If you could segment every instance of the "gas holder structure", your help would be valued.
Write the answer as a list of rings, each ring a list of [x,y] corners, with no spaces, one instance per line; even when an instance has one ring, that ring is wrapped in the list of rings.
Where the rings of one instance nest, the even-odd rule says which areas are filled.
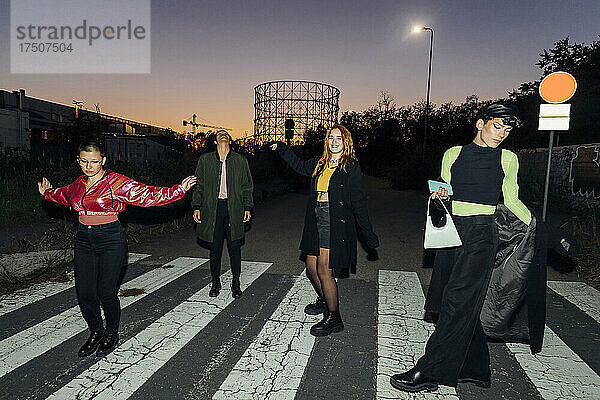
[[[283,141],[286,137],[286,127],[288,133],[287,138],[295,144],[303,143],[304,137],[304,132],[308,129],[316,130],[320,125],[326,129],[336,124],[338,119],[340,90],[333,86],[323,83],[309,81],[289,80],[264,82],[254,87],[254,106],[255,110],[254,127],[254,135],[255,143],[262,144],[278,140]]]

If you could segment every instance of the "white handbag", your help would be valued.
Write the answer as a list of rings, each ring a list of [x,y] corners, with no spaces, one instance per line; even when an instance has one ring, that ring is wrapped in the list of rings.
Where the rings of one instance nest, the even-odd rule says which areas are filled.
[[[452,219],[450,214],[442,201],[446,216],[446,222],[444,226],[440,227],[434,227],[430,214],[430,210],[431,196],[428,201],[424,243],[424,249],[433,249],[451,247],[461,246],[462,242]]]

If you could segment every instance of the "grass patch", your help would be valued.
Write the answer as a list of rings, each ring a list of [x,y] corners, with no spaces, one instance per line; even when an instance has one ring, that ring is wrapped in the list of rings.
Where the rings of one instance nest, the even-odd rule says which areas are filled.
[[[54,282],[68,282],[73,278],[69,273],[73,271],[73,265],[72,261],[59,261],[47,260],[47,266],[39,269],[24,277],[18,278],[7,273],[3,272],[0,277],[0,295],[4,295],[9,294],[21,289],[25,289],[34,285],[49,281]]]
[[[574,257],[577,272],[580,277],[591,281],[600,285],[600,209],[594,208],[589,208],[585,216],[573,218],[569,221],[568,225],[577,246],[577,252]]]

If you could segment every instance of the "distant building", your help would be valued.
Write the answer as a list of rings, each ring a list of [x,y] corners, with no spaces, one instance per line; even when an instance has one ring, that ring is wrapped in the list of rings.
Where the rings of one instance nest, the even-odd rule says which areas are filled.
[[[8,109],[0,109],[0,156],[12,158],[29,158],[30,150],[29,116],[27,112],[23,112],[17,109],[12,110]]]
[[[7,110],[19,110],[28,114],[30,132],[30,137],[34,142],[38,139],[43,140],[52,140],[58,130],[67,124],[72,123],[76,108],[56,103],[26,96],[25,89],[11,92],[0,90],[0,109]]]
[[[173,158],[180,155],[173,149],[158,142],[158,137],[130,134],[108,133],[104,133],[104,137],[106,149],[106,154],[108,159],[139,164],[147,162],[153,164],[159,163],[168,158]]]
[[[85,119],[101,122],[103,132],[120,135],[138,135],[138,139],[133,139],[129,141],[121,141],[121,143],[129,142],[136,143],[140,141],[139,137],[147,137],[142,140],[145,144],[149,136],[172,135],[176,133],[172,130],[97,112],[81,109],[76,111],[75,107],[27,96],[24,89],[13,91],[0,90],[0,155],[20,153],[29,158],[30,152],[42,146],[35,154],[41,156],[70,152],[61,144],[51,145],[56,142],[60,143],[59,134],[67,128],[74,126],[76,118]],[[155,144],[147,144],[144,151],[155,163],[157,151]],[[130,156],[121,155],[129,161]],[[164,145],[156,143],[159,147]]]

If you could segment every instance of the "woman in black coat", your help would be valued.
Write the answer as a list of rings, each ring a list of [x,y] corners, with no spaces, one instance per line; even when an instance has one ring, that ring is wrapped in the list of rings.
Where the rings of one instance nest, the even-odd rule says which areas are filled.
[[[281,142],[274,143],[271,148],[277,151],[286,163],[299,174],[311,176],[310,195],[308,199],[300,250],[306,257],[307,274],[318,296],[316,301],[305,307],[305,313],[313,315],[324,313],[324,319],[310,328],[313,336],[325,336],[345,329],[339,312],[337,283],[335,278],[345,278],[356,272],[357,252],[357,226],[365,240],[366,247],[373,250],[379,246],[379,241],[373,230],[368,216],[366,196],[362,184],[362,173],[354,151],[352,139],[349,131],[343,125],[336,125],[329,132],[324,141],[324,151],[321,157],[305,160],[299,159],[288,146]]]

